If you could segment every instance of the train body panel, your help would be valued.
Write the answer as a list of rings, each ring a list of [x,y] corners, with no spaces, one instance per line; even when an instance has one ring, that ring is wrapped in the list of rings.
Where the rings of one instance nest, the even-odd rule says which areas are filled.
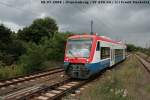
[[[105,68],[109,66],[110,64],[110,59],[105,59],[105,60],[94,63],[90,63],[85,65],[91,72],[92,74],[96,73]]]
[[[90,35],[77,35],[69,37],[69,38],[67,42],[66,47],[64,61],[64,68],[66,72],[67,75],[74,78],[86,79],[90,77],[92,75],[97,73],[103,69],[107,67],[110,67],[121,61],[125,59],[125,52],[126,46],[123,44],[119,42],[114,41],[108,38],[102,36]]]

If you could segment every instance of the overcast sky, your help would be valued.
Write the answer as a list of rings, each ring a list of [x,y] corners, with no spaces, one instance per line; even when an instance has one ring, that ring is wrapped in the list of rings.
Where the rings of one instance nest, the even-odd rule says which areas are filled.
[[[104,35],[109,37],[113,39],[125,41],[128,43],[132,43],[141,46],[145,47],[147,42],[147,46],[150,45],[150,4],[93,4],[89,5],[73,4],[49,4],[51,3],[46,4],[42,4],[40,0],[2,0],[4,1],[0,1],[0,23],[2,23],[8,27],[15,31],[31,24],[34,19],[39,18],[43,18],[49,16],[55,19],[59,27],[59,31],[70,31],[76,33],[86,32],[90,33],[90,21],[93,20],[94,22],[94,32],[96,32],[100,35]]]

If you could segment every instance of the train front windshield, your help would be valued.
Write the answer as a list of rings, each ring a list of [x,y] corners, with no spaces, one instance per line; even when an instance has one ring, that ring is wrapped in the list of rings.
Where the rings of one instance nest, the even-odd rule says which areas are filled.
[[[88,58],[90,54],[91,47],[92,43],[92,39],[87,38],[89,39],[84,39],[80,38],[82,39],[69,39],[67,44],[66,53],[66,57],[71,57],[71,58],[75,57],[84,58]]]

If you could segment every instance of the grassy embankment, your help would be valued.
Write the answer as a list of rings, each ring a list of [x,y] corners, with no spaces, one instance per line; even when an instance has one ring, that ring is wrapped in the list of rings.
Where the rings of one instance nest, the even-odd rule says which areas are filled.
[[[19,76],[25,75],[28,73],[26,73],[24,68],[23,67],[23,66],[16,65],[12,65],[10,66],[0,67],[0,80],[11,78]],[[61,62],[49,61],[47,61],[46,63],[45,61],[46,67],[47,65],[46,69],[45,69],[42,71],[46,70],[57,67],[59,67],[63,64]],[[29,72],[28,74],[30,74]]]
[[[20,66],[15,66],[14,65],[10,66],[0,67],[0,79],[5,79],[13,77],[18,76],[23,74],[23,68]]]
[[[150,100],[150,78],[146,72],[141,67],[142,65],[132,56],[120,65],[119,65],[120,67],[113,69],[110,71],[106,71],[102,77],[97,81],[91,84],[93,85],[89,87],[84,90],[83,90],[81,95],[79,95],[80,100]]]

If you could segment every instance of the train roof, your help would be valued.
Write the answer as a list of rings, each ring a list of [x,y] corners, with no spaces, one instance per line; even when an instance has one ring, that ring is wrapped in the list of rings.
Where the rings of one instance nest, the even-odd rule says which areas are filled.
[[[121,42],[122,41],[117,41],[113,40],[108,37],[104,36],[99,36],[95,34],[91,35],[87,34],[83,34],[79,35],[74,35],[69,37],[69,39],[78,38],[91,38],[99,40],[108,42],[116,44],[118,44],[126,46],[126,45]]]

